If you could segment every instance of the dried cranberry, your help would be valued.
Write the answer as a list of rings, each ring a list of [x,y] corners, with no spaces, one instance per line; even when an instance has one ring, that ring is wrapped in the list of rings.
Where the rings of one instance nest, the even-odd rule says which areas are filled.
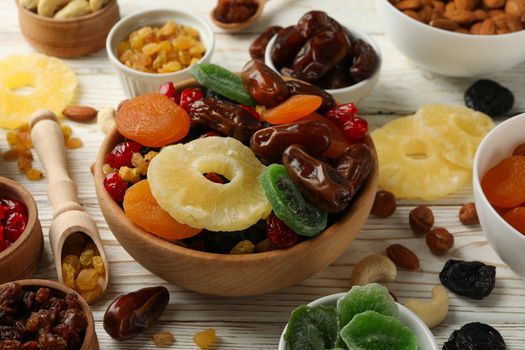
[[[4,208],[4,207],[0,205],[0,220],[4,219],[6,210],[6,208]]]
[[[103,183],[106,190],[110,195],[116,202],[121,202],[124,200],[124,196],[128,188],[127,183],[121,179],[118,173],[111,173],[106,176]]]
[[[299,235],[285,224],[285,223],[272,213],[268,218],[267,221],[266,231],[267,237],[271,243],[275,245],[278,248],[287,248],[292,246],[296,244],[299,239]]]
[[[206,179],[210,181],[215,183],[224,184],[225,182],[222,176],[216,173],[210,172],[205,175]]]
[[[262,120],[260,115],[256,110],[251,107],[244,105],[240,105],[240,107],[249,112],[250,112],[253,117],[258,121]]]
[[[180,106],[184,108],[187,111],[189,111],[189,105],[190,105],[194,102],[203,98],[203,92],[198,88],[188,88],[190,89],[186,89],[181,92],[180,102]]]
[[[131,161],[133,153],[139,153],[142,147],[139,143],[132,141],[126,141],[120,143],[116,145],[112,151],[106,156],[105,163],[109,164],[112,168],[117,169],[121,168],[122,166],[126,166],[131,167],[132,163]]]
[[[4,229],[4,235],[5,239],[12,243],[14,243],[21,235],[26,227],[27,222],[27,218],[20,212],[16,212],[9,215],[6,222]]]
[[[368,123],[366,120],[359,117],[356,117],[344,123],[342,128],[345,135],[348,140],[353,143],[361,142],[364,136],[368,130]]]
[[[159,89],[159,93],[164,95],[171,99],[171,100],[177,104],[179,104],[181,98],[179,94],[175,89],[174,85],[171,81],[166,83],[162,84]]]
[[[340,105],[330,110],[326,113],[326,117],[334,121],[339,124],[342,124],[351,120],[357,116],[358,110],[354,103],[349,103]]]
[[[2,198],[4,199],[0,199],[0,206],[4,207],[5,213],[5,217],[7,217],[11,214],[16,212],[21,213],[25,216],[27,216],[27,210],[26,206],[22,203],[20,201],[8,198]]]

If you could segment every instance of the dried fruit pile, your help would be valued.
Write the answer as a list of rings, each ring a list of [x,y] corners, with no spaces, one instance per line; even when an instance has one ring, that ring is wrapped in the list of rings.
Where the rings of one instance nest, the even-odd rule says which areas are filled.
[[[518,231],[525,235],[525,190],[523,186],[523,180],[525,176],[525,144],[517,146],[511,156],[505,158],[493,167],[482,177],[481,186],[486,197],[490,203],[505,220]]]
[[[465,107],[439,104],[431,104],[420,107],[415,115],[396,119],[388,123],[381,128],[373,131],[371,135],[377,150],[379,163],[379,182],[380,186],[401,198],[420,198],[426,200],[434,200],[456,191],[470,179],[473,160],[477,147],[484,135],[490,131],[494,125],[490,117],[484,114]]]
[[[296,81],[285,83],[281,77],[259,61],[250,61],[244,68],[240,77],[216,65],[204,64],[192,66],[191,71],[201,86],[176,92],[170,82],[161,87],[162,94],[151,94],[124,101],[116,113],[116,129],[129,140],[120,143],[107,155],[103,171],[105,175],[104,186],[113,199],[122,204],[127,217],[139,227],[164,239],[196,249],[220,253],[243,254],[290,247],[304,239],[317,235],[327,227],[329,213],[338,215],[344,212],[367,179],[373,165],[371,150],[363,142],[368,126],[366,121],[357,116],[357,110],[353,104],[336,106],[332,96],[315,86]]]
[[[19,201],[11,198],[0,198],[0,253],[6,249],[20,237],[26,228],[28,217],[27,209],[25,205]]]
[[[398,307],[386,288],[376,283],[372,283],[365,286],[355,286],[344,296],[339,299],[336,305],[327,305],[311,306],[303,305],[295,309],[290,316],[284,338],[287,343],[287,349],[292,350],[343,348],[368,350],[383,349],[393,349],[414,350],[418,349],[416,336],[411,329],[405,326],[397,318],[399,312]]]
[[[219,21],[225,23],[236,23],[243,22],[247,20],[254,15],[258,8],[258,2],[254,0],[219,0],[217,5],[213,11],[213,16]]]
[[[81,349],[87,325],[87,319],[78,302],[78,296],[74,293],[65,295],[61,292],[47,288],[23,287],[15,282],[5,285],[0,291],[0,307],[2,311],[0,315],[0,349],[31,349],[54,350],[66,350]]]
[[[31,54],[29,55],[12,55],[0,61],[0,107],[0,128],[14,129],[27,122],[30,115],[40,109],[49,109],[57,115],[61,115],[62,110],[71,103],[78,83],[75,73],[66,66],[61,60],[40,54]]]

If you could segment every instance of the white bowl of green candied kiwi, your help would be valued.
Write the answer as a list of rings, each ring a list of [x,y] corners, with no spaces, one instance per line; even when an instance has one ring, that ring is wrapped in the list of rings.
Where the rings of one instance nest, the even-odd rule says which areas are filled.
[[[174,284],[202,293],[231,296],[255,295],[281,289],[302,281],[330,264],[348,248],[368,217],[375,196],[378,168],[374,145],[369,136],[367,121],[358,116],[354,103],[337,105],[333,97],[322,89],[298,80],[286,80],[259,60],[252,60],[245,65],[239,76],[215,64],[194,64],[190,71],[196,79],[177,84],[163,83],[158,92],[139,96],[122,102],[116,113],[116,128],[109,134],[99,151],[95,172],[97,193],[101,208],[110,228],[124,248],[140,263],[155,274]]]

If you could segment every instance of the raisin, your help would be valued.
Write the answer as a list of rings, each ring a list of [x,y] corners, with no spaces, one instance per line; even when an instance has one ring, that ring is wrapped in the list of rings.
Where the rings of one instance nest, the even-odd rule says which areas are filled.
[[[448,341],[443,345],[443,350],[506,350],[506,345],[500,333],[495,329],[489,325],[477,322],[473,322],[465,325],[458,330],[455,330],[451,335]]]
[[[492,117],[500,116],[503,115],[511,109],[514,103],[514,98],[513,94],[510,90],[494,81],[486,79],[482,79],[477,81],[467,89],[464,95],[464,102],[468,107],[486,114]]]
[[[456,294],[478,300],[482,299],[490,294],[495,286],[496,268],[478,261],[472,261],[468,262],[459,260],[448,260],[439,276],[442,284]]]

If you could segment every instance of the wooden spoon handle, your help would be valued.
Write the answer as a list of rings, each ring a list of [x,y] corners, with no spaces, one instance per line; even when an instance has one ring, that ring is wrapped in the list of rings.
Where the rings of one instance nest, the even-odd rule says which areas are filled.
[[[77,190],[77,186],[68,175],[64,139],[62,132],[57,119],[53,112],[46,110],[41,110],[34,113],[31,117],[30,122],[32,130],[31,137],[33,145],[46,169],[49,183],[48,188],[48,195],[53,207],[55,217],[68,210],[83,210],[82,206],[78,203]]]

